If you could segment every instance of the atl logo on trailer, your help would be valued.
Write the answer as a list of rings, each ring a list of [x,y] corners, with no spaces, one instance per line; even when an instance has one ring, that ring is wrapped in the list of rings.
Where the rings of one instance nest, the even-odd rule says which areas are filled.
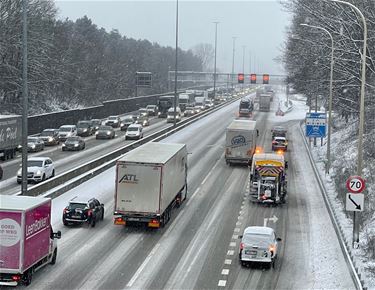
[[[135,174],[125,174],[119,181],[119,183],[130,183],[134,184],[138,183],[139,180],[137,178]]]

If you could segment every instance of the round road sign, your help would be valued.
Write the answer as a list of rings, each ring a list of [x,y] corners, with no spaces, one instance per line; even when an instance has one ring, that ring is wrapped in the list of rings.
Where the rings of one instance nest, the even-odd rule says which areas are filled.
[[[348,190],[349,191],[353,193],[360,193],[364,190],[365,186],[365,180],[359,176],[351,176],[347,179],[346,186]]]

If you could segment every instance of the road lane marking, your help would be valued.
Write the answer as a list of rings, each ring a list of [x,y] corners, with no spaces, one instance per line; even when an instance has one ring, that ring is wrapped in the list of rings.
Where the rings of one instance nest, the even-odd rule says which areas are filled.
[[[236,247],[236,242],[230,242],[229,247]]]
[[[235,228],[234,231],[235,232],[237,233],[240,232],[240,228]]]
[[[228,250],[227,253],[228,256],[233,256],[234,254],[234,250]]]
[[[232,237],[232,239],[237,240],[238,239],[238,235],[236,234],[235,233]]]
[[[224,264],[229,265],[233,264],[232,263],[232,260],[230,259],[225,259]]]
[[[229,269],[223,269],[221,273],[223,275],[229,275]]]
[[[219,280],[218,285],[220,287],[225,287],[226,286],[226,282],[228,281],[224,280]]]
[[[139,276],[140,274],[146,266],[158,249],[160,245],[160,243],[157,243],[156,245],[147,257],[142,264],[138,269],[136,272],[127,284],[126,287],[132,287],[132,286]]]

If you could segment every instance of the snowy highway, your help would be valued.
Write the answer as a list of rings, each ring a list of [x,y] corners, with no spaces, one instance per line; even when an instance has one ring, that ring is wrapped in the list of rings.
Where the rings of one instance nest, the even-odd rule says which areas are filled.
[[[164,140],[163,142],[186,143],[188,150],[188,200],[180,208],[173,211],[171,220],[165,227],[158,230],[117,226],[113,225],[112,217],[114,202],[115,172],[112,168],[53,200],[53,211],[52,222],[54,229],[63,231],[56,265],[47,267],[35,273],[31,289],[239,289],[297,289],[318,288],[355,289],[340,249],[337,239],[307,157],[298,128],[300,119],[304,116],[305,108],[302,103],[295,102],[294,111],[282,117],[275,117],[276,104],[270,113],[256,112],[254,118],[258,123],[261,146],[268,152],[271,148],[271,127],[277,123],[288,127],[290,141],[286,157],[289,162],[288,177],[288,195],[286,204],[276,207],[266,207],[251,203],[248,197],[249,171],[247,167],[226,165],[223,156],[225,140],[225,129],[234,117],[238,109],[237,101],[196,122]],[[275,269],[247,268],[240,265],[238,258],[239,238],[245,227],[252,225],[264,225],[264,218],[277,217],[277,222],[267,222],[282,240],[279,254]],[[61,219],[63,209],[74,196],[83,197],[97,197],[105,206],[105,219],[93,228],[85,226],[79,227],[63,227]]]

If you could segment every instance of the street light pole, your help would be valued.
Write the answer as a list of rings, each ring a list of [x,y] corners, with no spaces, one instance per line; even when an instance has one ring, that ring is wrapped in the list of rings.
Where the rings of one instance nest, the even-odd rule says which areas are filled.
[[[233,87],[234,76],[234,72],[235,56],[235,41],[237,37],[232,37],[233,41],[233,46],[232,61],[232,74],[231,78],[232,84],[232,89]]]
[[[174,127],[176,127],[176,115],[177,97],[177,81],[178,63],[178,0],[176,0],[176,26],[175,45],[175,75],[174,94]]]
[[[26,195],[27,191],[27,146],[28,124],[28,119],[27,121],[28,113],[28,87],[27,70],[28,66],[27,59],[27,16],[28,0],[22,0],[22,69],[23,67],[22,76],[22,98],[23,102],[22,113],[22,167],[21,172],[22,170],[22,176],[21,191],[22,195]]]
[[[334,43],[332,35],[328,30],[322,27],[302,23],[301,26],[311,27],[312,28],[320,30],[328,34],[331,40],[331,52],[330,73],[330,78],[329,97],[328,126],[328,130],[327,151],[327,157],[326,174],[329,173],[331,162],[331,142],[332,124],[331,120],[332,110],[333,82],[333,75],[334,57],[333,59],[334,53]]]
[[[245,76],[245,52],[246,46],[244,45],[242,46],[243,50],[243,62],[242,71],[244,75],[244,83],[242,85],[242,89],[244,89],[245,83],[244,85],[246,77]]]
[[[215,21],[217,22],[213,22],[215,25],[215,43],[214,60],[214,84],[213,97],[214,102],[216,98],[216,66],[217,50],[217,26],[219,22]]]
[[[366,20],[362,12],[354,5],[348,2],[339,0],[329,0],[329,1],[338,3],[350,6],[360,16],[363,23],[363,50],[361,60],[362,64],[361,71],[361,82],[360,105],[359,132],[358,149],[358,156],[357,175],[360,176],[362,175],[363,163],[363,143],[364,121],[364,103],[365,95],[366,73],[366,61],[367,39],[367,25]],[[359,241],[359,222],[356,211],[354,212],[353,219],[353,248]]]

